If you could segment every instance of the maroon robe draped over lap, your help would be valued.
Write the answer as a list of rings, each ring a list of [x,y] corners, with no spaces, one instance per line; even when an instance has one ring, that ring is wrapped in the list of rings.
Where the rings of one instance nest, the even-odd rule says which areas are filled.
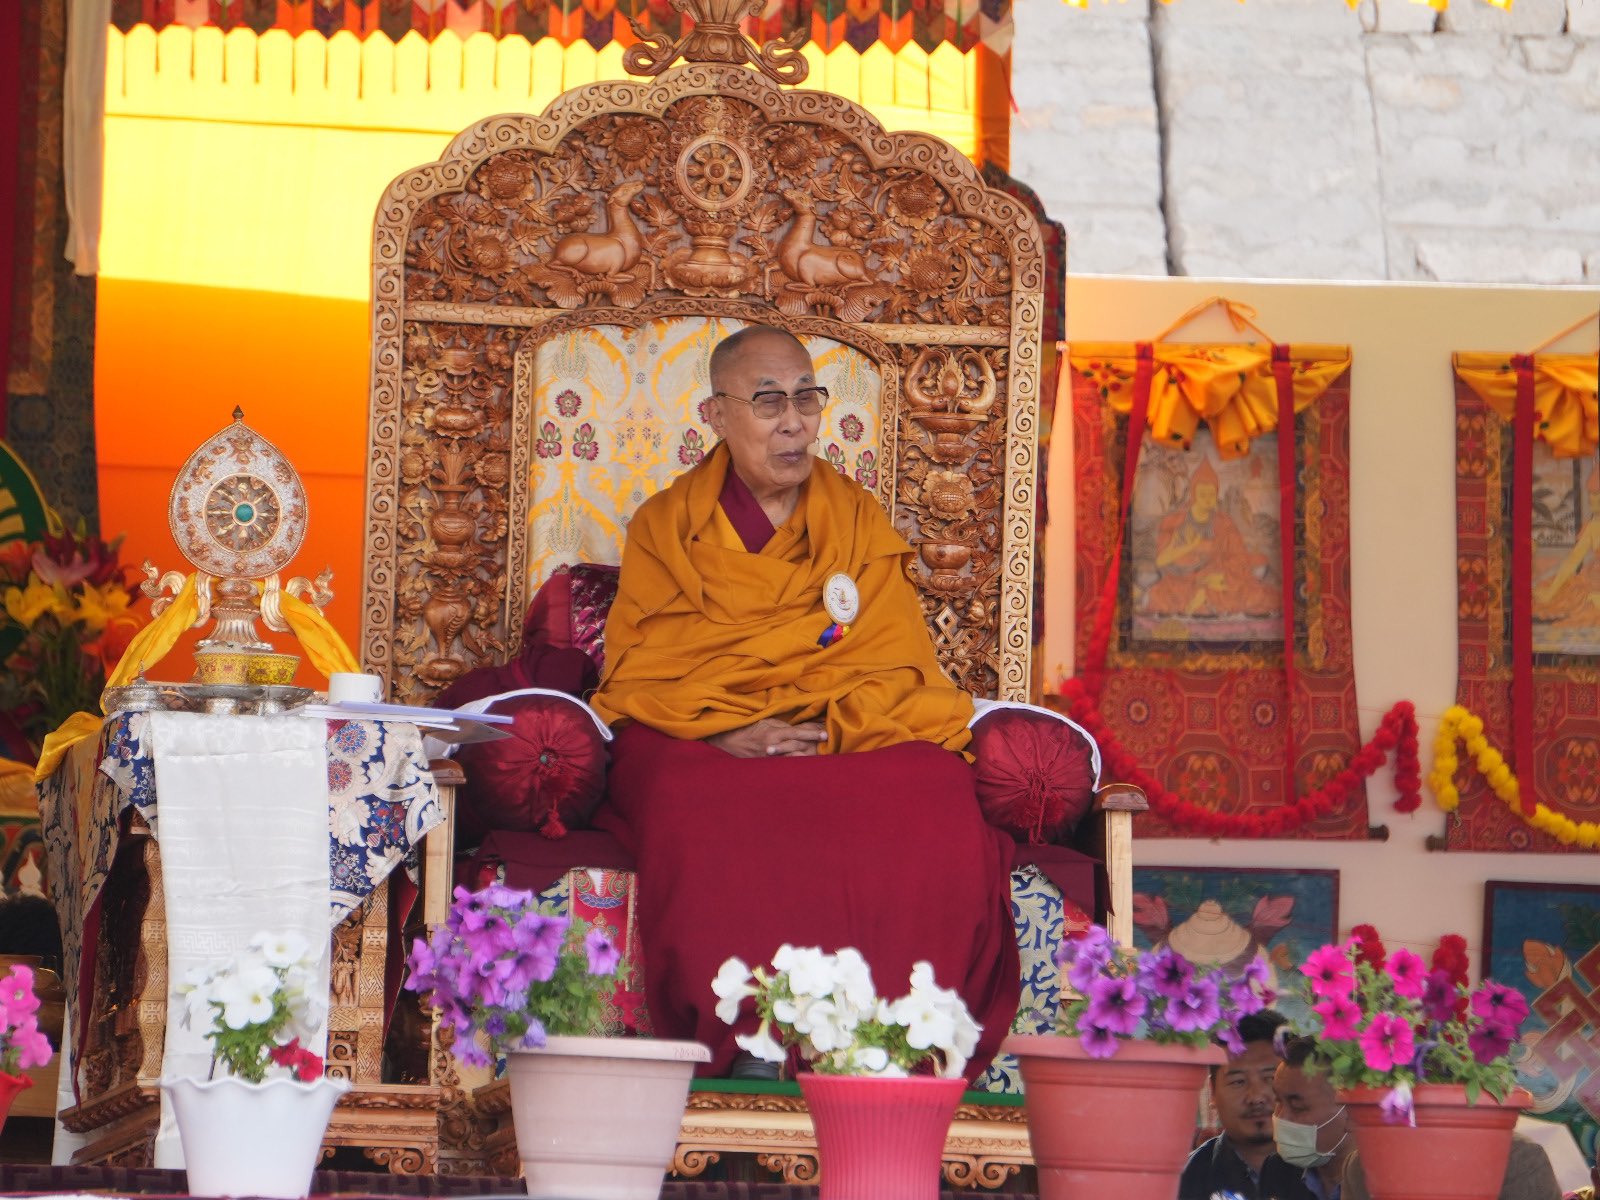
[[[921,741],[845,755],[740,759],[704,743],[671,737],[638,725],[627,725],[614,742],[607,802],[595,824],[613,833],[636,858],[646,995],[657,1036],[692,1038],[714,1049],[704,1073],[724,1075],[736,1050],[733,1034],[753,1031],[754,1021],[730,1028],[716,1016],[711,982],[724,959],[735,954],[752,966],[768,962],[780,944],[858,949],[869,963],[880,997],[905,995],[913,962],[927,959],[939,984],[959,991],[985,1032],[968,1070],[969,1079],[983,1072],[1015,1016],[1019,994],[1019,966],[1008,897],[1012,840],[984,822],[974,794],[971,769],[961,755]]]

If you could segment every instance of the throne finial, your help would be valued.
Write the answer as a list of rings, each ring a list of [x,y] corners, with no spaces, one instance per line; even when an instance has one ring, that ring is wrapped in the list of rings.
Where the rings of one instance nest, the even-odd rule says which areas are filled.
[[[758,46],[742,32],[739,22],[745,17],[759,14],[765,6],[764,0],[671,0],[672,6],[694,22],[691,28],[675,41],[665,34],[648,32],[630,15],[628,21],[639,42],[624,53],[623,65],[631,74],[648,77],[660,75],[681,58],[688,63],[709,62],[737,65],[748,63],[779,84],[800,84],[808,76],[809,62],[798,52],[808,35],[803,24],[786,36]]]

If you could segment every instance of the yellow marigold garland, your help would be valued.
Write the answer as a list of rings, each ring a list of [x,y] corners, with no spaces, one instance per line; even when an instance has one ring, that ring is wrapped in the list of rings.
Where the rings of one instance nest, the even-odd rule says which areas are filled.
[[[1466,752],[1495,795],[1528,824],[1567,845],[1576,844],[1590,850],[1600,845],[1600,823],[1576,821],[1539,803],[1523,798],[1519,781],[1501,754],[1485,738],[1483,720],[1459,705],[1454,705],[1443,714],[1434,746],[1434,760],[1428,781],[1439,807],[1447,813],[1454,812],[1460,804],[1460,795],[1454,781],[1459,764],[1456,749],[1458,743],[1464,743]]]

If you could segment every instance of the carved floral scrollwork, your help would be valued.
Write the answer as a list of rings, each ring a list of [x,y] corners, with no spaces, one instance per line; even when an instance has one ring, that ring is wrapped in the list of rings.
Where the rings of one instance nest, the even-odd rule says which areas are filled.
[[[511,473],[510,373],[515,335],[503,329],[454,325],[411,325],[403,381],[398,539],[402,561],[397,604],[399,646],[415,659],[415,669],[393,681],[397,694],[405,700],[424,700],[477,664],[496,660],[507,644],[501,610],[505,587],[505,547],[509,524],[506,485]]]
[[[1003,564],[1003,521],[1006,435],[1004,387],[1007,375],[1007,353],[996,347],[900,346],[906,402],[902,410],[901,461],[895,517],[919,553],[912,570],[941,660],[954,681],[976,695],[996,695],[1000,680],[999,610]]]

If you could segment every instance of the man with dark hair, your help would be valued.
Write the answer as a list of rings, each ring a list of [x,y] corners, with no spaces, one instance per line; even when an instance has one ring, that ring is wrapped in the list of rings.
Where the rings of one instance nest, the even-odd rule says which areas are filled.
[[[1326,1064],[1313,1037],[1299,1036],[1286,1039],[1283,1061],[1278,1064],[1274,1078],[1276,1101],[1274,1132],[1277,1156],[1292,1167],[1301,1170],[1307,1191],[1318,1200],[1340,1200],[1346,1165],[1354,1149],[1352,1121],[1324,1071]]]
[[[1238,1032],[1245,1048],[1211,1071],[1212,1093],[1223,1131],[1193,1151],[1181,1176],[1178,1200],[1211,1200],[1214,1196],[1231,1194],[1246,1200],[1313,1200],[1298,1172],[1274,1154],[1273,1115],[1275,1105],[1274,1076],[1280,1061],[1274,1037],[1287,1022],[1283,1015],[1270,1009],[1241,1018]]]

